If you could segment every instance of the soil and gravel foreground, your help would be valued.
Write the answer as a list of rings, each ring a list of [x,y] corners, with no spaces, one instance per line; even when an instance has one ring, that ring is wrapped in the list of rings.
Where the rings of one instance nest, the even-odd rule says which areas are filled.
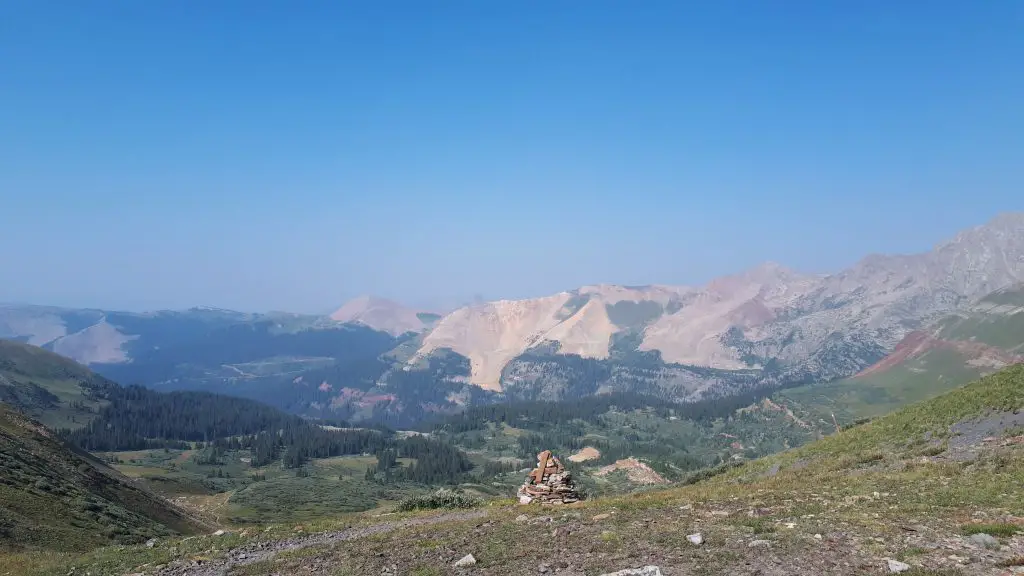
[[[594,507],[530,508],[525,515],[519,507],[505,506],[471,512],[435,515],[331,532],[297,536],[277,541],[255,541],[238,546],[212,561],[179,560],[154,572],[162,576],[269,575],[410,575],[453,574],[516,575],[536,574],[593,575],[649,565],[659,566],[664,575],[731,574],[747,575],[836,574],[889,574],[889,559],[916,567],[910,574],[998,575],[1024,573],[1024,534],[997,537],[998,547],[988,548],[963,532],[963,525],[1019,525],[1023,519],[986,511],[962,518],[963,510],[947,518],[909,517],[897,523],[877,519],[894,498],[880,494],[851,499],[828,493],[795,493],[786,501],[770,502],[756,494],[714,503],[657,502],[640,499],[633,508],[626,503],[600,511]],[[455,562],[471,553],[477,562],[473,567],[457,568]],[[700,546],[686,538],[700,533]]]

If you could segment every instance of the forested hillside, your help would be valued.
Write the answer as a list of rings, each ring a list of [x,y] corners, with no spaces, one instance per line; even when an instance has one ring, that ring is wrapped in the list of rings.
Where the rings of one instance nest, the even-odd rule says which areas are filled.
[[[469,408],[461,414],[444,417],[422,428],[489,461],[484,464],[484,475],[503,478],[513,484],[522,479],[511,473],[533,464],[536,454],[543,450],[553,450],[571,466],[589,491],[598,494],[635,489],[634,476],[603,473],[600,467],[616,465],[619,460],[638,459],[657,472],[666,481],[686,480],[709,468],[756,457],[801,444],[818,436],[815,431],[804,426],[768,400],[771,390],[763,389],[728,398],[687,403],[675,403],[654,397],[631,394],[606,394],[559,402],[510,402]]]
[[[429,438],[399,438],[390,429],[350,429],[344,422],[330,421],[344,426],[325,426],[282,411],[253,400],[203,392],[159,392],[139,386],[121,387],[58,355],[30,345],[6,341],[0,348],[0,365],[6,374],[16,374],[19,382],[37,388],[40,396],[57,395],[52,391],[74,390],[94,404],[82,408],[89,416],[85,424],[56,426],[60,436],[85,450],[105,452],[169,448],[186,449],[198,443],[251,451],[251,465],[257,468],[279,460],[285,468],[299,468],[312,459],[361,454],[395,454],[416,460],[415,465],[403,468],[400,474],[387,465],[380,468],[390,478],[400,476],[405,480],[429,483],[457,482],[471,466],[455,448]],[[32,404],[29,411],[55,422],[50,411],[63,408],[56,402]]]

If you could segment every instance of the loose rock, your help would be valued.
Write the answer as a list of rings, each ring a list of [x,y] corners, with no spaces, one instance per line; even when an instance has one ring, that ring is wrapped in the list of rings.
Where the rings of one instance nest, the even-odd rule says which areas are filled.
[[[889,573],[901,573],[907,571],[911,569],[911,565],[892,559],[887,559],[888,569]]]
[[[477,562],[475,558],[472,554],[468,554],[454,563],[455,567],[467,567],[474,566]]]
[[[615,572],[602,574],[601,576],[663,576],[658,566],[649,565],[636,569],[626,569]]]
[[[768,547],[772,544],[767,540],[754,540],[748,543],[748,547],[752,548],[761,547]]]
[[[687,536],[688,541],[695,545],[700,546],[704,541],[703,537],[701,533],[696,533]]]

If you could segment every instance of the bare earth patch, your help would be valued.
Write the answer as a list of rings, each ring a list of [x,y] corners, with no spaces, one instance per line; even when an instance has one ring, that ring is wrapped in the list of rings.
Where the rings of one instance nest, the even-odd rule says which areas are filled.
[[[634,458],[628,458],[617,461],[613,464],[602,467],[595,475],[599,476],[603,476],[619,470],[625,471],[629,480],[635,483],[648,485],[663,484],[670,483],[646,464]]]
[[[601,455],[600,451],[592,447],[584,447],[576,453],[568,457],[568,460],[578,463],[598,459]]]

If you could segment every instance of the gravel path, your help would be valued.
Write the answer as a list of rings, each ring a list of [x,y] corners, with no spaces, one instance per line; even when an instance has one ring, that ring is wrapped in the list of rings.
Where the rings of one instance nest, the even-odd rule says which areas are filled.
[[[205,562],[187,561],[175,561],[155,573],[159,576],[224,576],[233,568],[265,560],[270,558],[281,552],[296,550],[314,546],[322,546],[369,536],[412,526],[474,519],[486,516],[487,511],[474,511],[445,514],[429,517],[398,521],[385,522],[374,525],[294,537],[281,540],[251,542],[230,550],[225,557]]]

